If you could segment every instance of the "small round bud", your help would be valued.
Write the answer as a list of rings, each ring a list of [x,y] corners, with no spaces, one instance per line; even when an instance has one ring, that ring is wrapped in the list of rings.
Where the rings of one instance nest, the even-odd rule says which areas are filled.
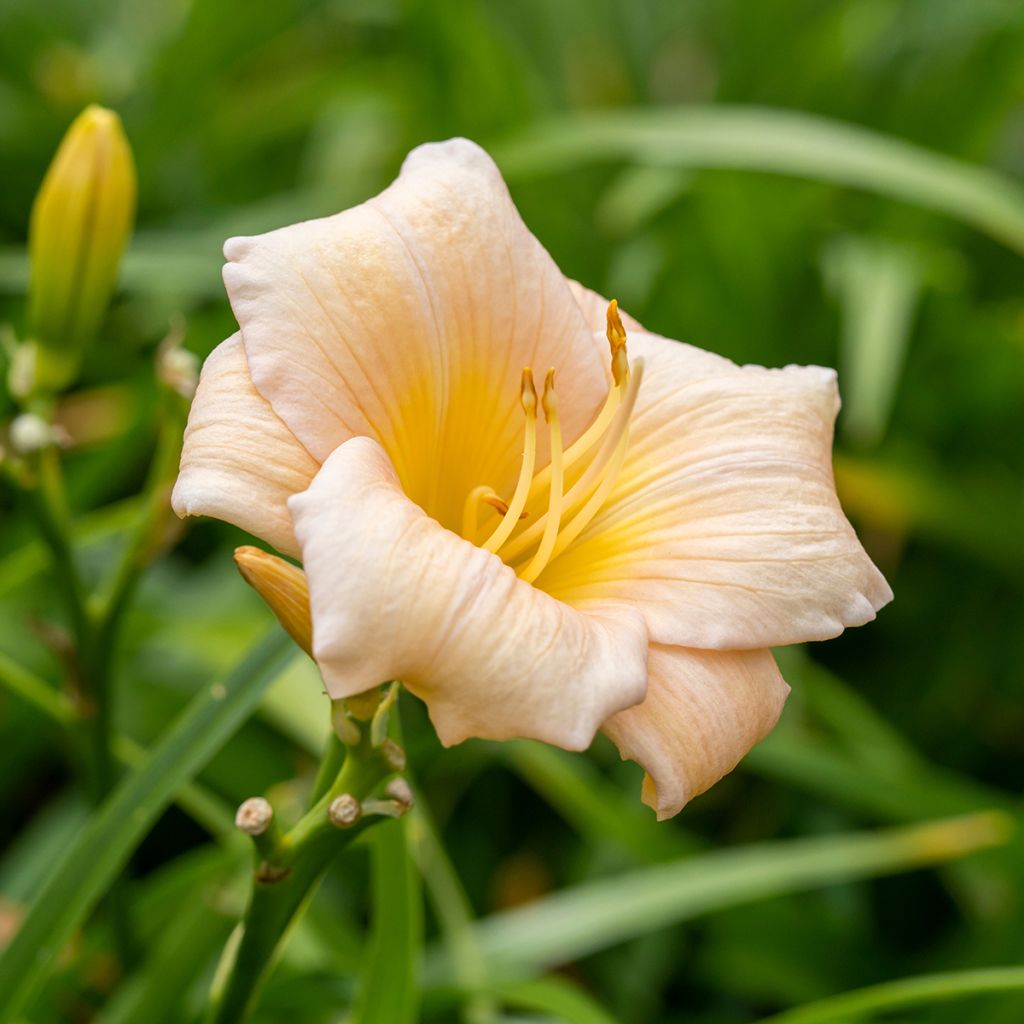
[[[58,440],[58,433],[55,428],[40,417],[31,413],[24,413],[19,415],[11,422],[9,430],[12,448],[20,454],[25,455],[33,453],[47,447]]]
[[[350,794],[342,794],[334,799],[328,807],[328,817],[331,824],[339,828],[348,828],[355,824],[362,815],[362,807],[359,801]]]
[[[196,355],[181,347],[176,338],[169,344],[161,345],[157,355],[157,374],[162,383],[185,399],[192,399],[195,394],[199,377],[199,362]]]
[[[393,740],[389,738],[384,740],[381,746],[381,751],[387,763],[392,770],[398,772],[404,771],[407,766],[407,760],[405,750]]]
[[[245,834],[255,837],[264,834],[269,827],[273,816],[273,809],[267,800],[262,797],[254,797],[246,800],[238,808],[235,819],[236,827]]]
[[[400,777],[392,779],[387,785],[386,792],[388,796],[405,809],[412,807],[414,800],[413,793],[407,779]]]

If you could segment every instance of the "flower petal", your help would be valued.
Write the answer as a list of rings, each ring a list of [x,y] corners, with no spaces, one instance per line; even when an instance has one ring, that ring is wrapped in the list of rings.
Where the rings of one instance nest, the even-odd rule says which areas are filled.
[[[590,599],[636,602],[643,610],[654,641],[682,646],[725,649],[775,646],[836,636],[846,626],[864,624],[893,596],[887,584],[864,551],[837,501],[831,467],[832,427],[839,404],[834,371],[816,367],[738,367],[716,355],[648,334],[631,334],[630,355],[644,357],[646,370],[632,424],[629,457],[608,503],[576,543],[540,577],[537,584],[561,599],[580,607]]]
[[[302,442],[321,461],[352,435],[374,436],[388,452],[408,496],[446,526],[457,530],[465,497],[476,486],[486,484],[502,493],[516,481],[522,447],[523,417],[519,402],[521,372],[525,366],[559,371],[559,396],[567,438],[583,432],[607,391],[607,346],[596,344],[560,271],[522,222],[494,163],[476,144],[458,139],[420,147],[409,155],[396,182],[377,197],[354,209],[252,238],[233,238],[226,243],[224,279],[241,328],[255,385]]]
[[[776,724],[789,691],[776,666],[770,651],[701,651],[652,644],[648,664],[648,691],[645,701],[610,718],[603,729],[617,745],[623,758],[637,761],[645,770],[642,801],[656,810],[659,821],[677,814],[688,801],[706,790],[734,768],[751,747],[766,736]]]
[[[473,736],[496,739],[531,737],[571,749],[586,748],[600,724],[613,713],[644,698],[646,679],[647,637],[642,617],[632,609],[603,606],[582,615],[518,579],[498,558],[442,528],[404,495],[394,470],[379,443],[359,436],[342,445],[330,456],[308,490],[289,501],[307,572],[313,620],[313,650],[332,697],[353,695],[395,677],[426,702],[439,737],[449,745]]]
[[[234,334],[215,349],[205,361],[185,432],[180,470],[172,495],[172,507],[179,516],[204,515],[225,520],[264,540],[289,556],[299,553],[286,503],[289,496],[306,488],[320,466],[256,391],[251,379],[240,334]]]
[[[567,279],[568,284],[584,318],[592,331],[596,332],[600,337],[604,337],[609,300],[574,280]],[[620,318],[627,331],[643,331],[642,325],[619,307]]]

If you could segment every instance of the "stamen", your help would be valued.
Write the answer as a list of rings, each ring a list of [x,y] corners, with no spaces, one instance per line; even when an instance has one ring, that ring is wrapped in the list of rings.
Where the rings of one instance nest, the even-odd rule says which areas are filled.
[[[479,508],[481,503],[487,504],[497,508],[496,502],[507,508],[489,485],[480,485],[472,490],[467,497],[464,504],[461,536],[475,544],[479,515]]]
[[[629,365],[626,352],[626,333],[618,311],[617,300],[613,299],[609,304],[606,317],[607,323],[606,334],[611,352],[611,368],[615,386],[611,389],[599,414],[585,432],[565,450],[563,467],[567,471],[591,448],[598,442],[609,426],[620,403],[629,376]],[[536,497],[550,482],[550,467],[545,467],[537,476],[531,487],[530,497]]]
[[[629,445],[629,426],[644,371],[640,360],[631,369],[626,352],[627,337],[615,301],[610,302],[607,313],[607,336],[611,353],[612,386],[602,409],[587,429],[568,449],[564,449],[552,368],[547,372],[541,403],[550,434],[550,464],[533,477],[536,460],[537,394],[530,368],[523,370],[521,400],[527,418],[521,471],[511,501],[506,504],[490,487],[476,487],[467,499],[464,516],[464,536],[474,541],[480,504],[486,504],[503,514],[503,519],[482,546],[500,557],[526,582],[535,582],[552,560],[560,555],[588,526],[607,501],[622,468]],[[510,541],[528,503],[542,502],[546,491],[546,511]],[[585,466],[566,491],[566,473],[574,463],[585,459]]]
[[[642,364],[638,359],[637,364],[638,372],[630,375],[625,397],[595,457],[564,498],[564,510],[571,513],[585,505],[592,488],[600,485],[626,433],[642,377]],[[547,514],[537,519],[502,551],[503,560],[510,563],[530,548],[547,526]]]
[[[643,374],[643,362],[638,358],[633,364],[629,390],[621,411],[621,419],[618,425],[618,437],[614,439],[614,450],[607,468],[596,489],[581,509],[566,525],[561,531],[551,557],[556,558],[574,541],[598,513],[608,497],[620,473],[629,445],[629,423]]]
[[[532,582],[543,570],[549,560],[555,545],[560,524],[563,500],[564,473],[561,429],[554,386],[554,369],[550,368],[546,376],[542,404],[549,428],[551,455],[551,482],[546,522],[539,548],[531,561],[519,575],[525,582]]]
[[[530,493],[536,459],[537,395],[531,368],[527,367],[522,371],[521,388],[521,401],[526,417],[524,449],[519,479],[502,521],[482,546],[493,553],[497,551],[510,535],[522,516]]]
[[[609,304],[606,316],[606,333],[612,353],[612,374],[616,385],[620,385],[628,374],[628,363],[625,352],[627,337],[618,309],[617,300],[613,299]]]

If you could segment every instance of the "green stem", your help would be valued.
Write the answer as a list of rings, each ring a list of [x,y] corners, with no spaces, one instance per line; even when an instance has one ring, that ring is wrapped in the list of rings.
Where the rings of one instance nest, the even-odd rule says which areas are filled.
[[[364,817],[344,830],[331,824],[327,811],[335,797],[348,793],[362,803],[394,770],[381,750],[373,747],[366,729],[358,744],[350,747],[340,771],[305,816],[280,839],[272,858],[257,857],[250,900],[241,928],[227,945],[215,984],[206,1024],[241,1024],[252,1011],[260,989],[288,931],[331,863],[355,838],[374,823],[386,819],[376,816]],[[337,756],[331,744],[324,753],[325,763]]]

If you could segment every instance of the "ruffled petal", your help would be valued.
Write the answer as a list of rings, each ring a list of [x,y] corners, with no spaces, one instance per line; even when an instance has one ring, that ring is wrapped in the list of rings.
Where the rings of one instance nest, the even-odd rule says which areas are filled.
[[[373,200],[337,215],[284,228],[261,236],[228,240],[224,278],[241,329],[255,385],[304,444],[321,462],[349,436],[375,437],[386,450],[408,495],[444,525],[457,530],[465,497],[475,486],[488,485],[502,493],[516,481],[521,452],[524,419],[519,400],[522,368],[558,370],[559,396],[567,438],[583,432],[607,391],[607,346],[595,342],[558,267],[522,222],[494,163],[476,144],[458,139],[420,147],[409,155],[396,182]]]
[[[583,749],[608,716],[643,699],[646,683],[647,637],[642,615],[627,607],[597,606],[583,615],[523,582],[496,557],[444,529],[405,496],[385,451],[373,439],[358,437],[342,445],[328,459],[308,490],[289,500],[308,578],[313,622],[313,649],[329,693],[336,698],[355,694],[395,677],[426,702],[440,740],[449,745],[473,736],[494,739],[529,737],[571,749]]]
[[[320,466],[255,389],[251,379],[240,334],[236,333],[218,346],[205,361],[185,432],[179,475],[172,494],[172,507],[179,516],[204,515],[230,522],[294,557],[299,553],[286,503],[290,495],[306,489]]]
[[[766,647],[827,638],[868,621],[893,596],[885,580],[867,556],[840,507],[834,487],[831,462],[832,429],[839,402],[834,371],[817,367],[738,367],[716,355],[652,335],[633,334],[629,341],[631,356],[645,359],[645,374],[632,424],[629,456],[609,501],[578,541],[536,581],[557,598],[579,606],[591,599],[633,602],[644,611],[654,641],[681,646],[726,649]]]
[[[603,729],[617,745],[623,758],[637,761],[646,771],[641,799],[655,810],[660,821],[677,814],[685,804],[731,771],[752,747],[769,733],[779,718],[789,690],[778,670],[770,651],[700,651],[653,644],[648,660],[648,691],[645,701],[610,718]]]

